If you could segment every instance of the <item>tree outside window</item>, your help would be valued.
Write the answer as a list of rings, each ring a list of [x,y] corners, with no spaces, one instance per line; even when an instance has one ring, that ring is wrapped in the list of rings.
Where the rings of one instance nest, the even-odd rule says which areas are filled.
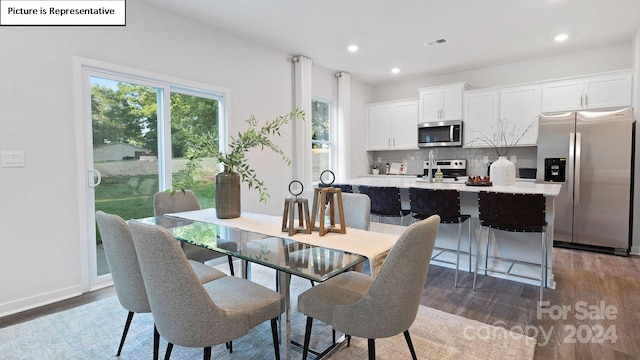
[[[333,169],[332,157],[332,116],[331,102],[326,100],[318,99],[312,99],[312,139],[311,143],[312,149],[312,177],[313,181],[319,181],[321,172],[328,169]]]

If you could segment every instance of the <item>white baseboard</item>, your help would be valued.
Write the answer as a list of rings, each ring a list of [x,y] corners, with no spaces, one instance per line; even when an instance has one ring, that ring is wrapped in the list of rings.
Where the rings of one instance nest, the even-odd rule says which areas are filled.
[[[29,297],[15,300],[0,304],[0,317],[6,316],[35,308],[73,297],[78,296],[82,294],[81,285],[74,286],[57,290],[52,292],[44,293]]]

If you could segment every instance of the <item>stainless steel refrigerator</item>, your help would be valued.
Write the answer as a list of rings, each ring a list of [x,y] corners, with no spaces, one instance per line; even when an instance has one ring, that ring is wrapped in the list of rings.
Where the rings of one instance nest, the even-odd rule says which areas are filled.
[[[562,182],[563,186],[559,196],[555,198],[555,212],[554,245],[626,255],[630,249],[632,232],[635,125],[632,108],[602,111],[583,111],[540,115],[539,120],[539,133],[537,153],[537,180]]]

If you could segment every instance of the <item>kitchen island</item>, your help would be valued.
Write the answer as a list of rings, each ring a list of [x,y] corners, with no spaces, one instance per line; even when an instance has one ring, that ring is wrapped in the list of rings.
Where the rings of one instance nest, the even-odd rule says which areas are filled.
[[[391,186],[400,188],[404,192],[411,187],[447,190],[456,190],[460,193],[461,213],[471,215],[472,253],[475,254],[480,234],[477,193],[481,191],[487,191],[503,193],[541,194],[546,198],[547,244],[548,253],[547,288],[555,288],[552,263],[553,251],[553,235],[555,211],[554,204],[554,198],[559,195],[562,184],[540,183],[528,181],[516,182],[516,186],[469,186],[460,180],[456,181],[449,179],[442,183],[429,183],[422,179],[403,176],[398,178],[388,177],[366,177],[348,180],[343,182],[354,185],[356,193],[358,185],[379,186]],[[508,258],[539,264],[540,260],[540,233],[514,233],[495,230],[492,234],[490,249],[490,256]],[[453,250],[457,248],[457,224],[441,224],[435,247]],[[540,267],[522,263],[517,263],[512,270],[513,273],[534,277],[539,277]],[[455,252],[451,251],[433,260],[432,264],[441,266],[456,267],[448,262],[455,259]],[[489,272],[487,275],[538,285],[538,281],[496,273]],[[468,271],[470,260],[473,268],[475,264],[475,256],[469,257],[461,254],[459,270]],[[489,267],[499,270],[505,270],[506,262],[496,260],[490,262]],[[467,231],[463,227],[461,249],[465,248]],[[482,286],[482,276],[478,280],[480,289]],[[486,238],[486,229],[481,236]],[[464,282],[458,286],[467,286]],[[407,202],[403,207],[409,207]],[[495,241],[498,236],[499,242]],[[446,262],[436,260],[441,259]]]

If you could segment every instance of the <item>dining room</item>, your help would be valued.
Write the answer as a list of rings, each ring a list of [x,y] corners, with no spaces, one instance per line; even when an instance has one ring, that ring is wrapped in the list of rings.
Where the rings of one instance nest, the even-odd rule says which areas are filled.
[[[127,220],[154,217],[154,194],[172,189],[185,170],[188,131],[218,134],[223,149],[235,135],[247,130],[250,117],[262,124],[305,105],[306,119],[285,125],[275,142],[292,162],[289,166],[278,153],[253,149],[245,157],[269,193],[268,201],[262,201],[261,192],[242,183],[242,211],[282,219],[284,200],[290,197],[287,185],[298,178],[310,190],[317,184],[317,157],[335,161],[331,166],[340,182],[369,174],[377,156],[366,150],[367,104],[417,96],[417,88],[467,81],[477,87],[497,87],[608,72],[633,71],[633,105],[638,105],[639,32],[620,34],[611,42],[594,41],[567,49],[554,44],[554,51],[517,58],[499,57],[470,68],[447,68],[438,73],[390,73],[385,65],[375,81],[358,76],[368,47],[361,45],[359,53],[346,50],[346,42],[334,47],[351,58],[337,66],[298,47],[293,52],[220,27],[167,8],[162,1],[127,0],[125,26],[0,26],[1,109],[0,226],[4,238],[0,259],[0,338],[0,352],[19,358],[42,358],[58,343],[54,358],[84,358],[90,350],[98,359],[115,354],[127,313],[118,303],[103,241],[94,216],[99,209]],[[422,355],[430,340],[423,334],[438,331],[423,326],[429,316],[452,320],[441,312],[537,338],[534,358],[606,358],[639,356],[640,345],[627,334],[637,333],[639,320],[633,311],[638,298],[638,232],[634,231],[630,257],[613,257],[595,253],[552,248],[548,259],[555,286],[544,287],[543,299],[554,312],[568,305],[572,310],[561,316],[537,305],[541,288],[537,279],[520,282],[497,276],[477,275],[475,292],[470,260],[459,266],[433,259],[422,291],[416,330],[410,329],[416,350]],[[233,354],[223,345],[215,349],[221,357],[246,358],[251,350],[271,358],[273,345],[268,320],[247,337],[261,337],[262,346],[243,340],[234,341]],[[151,357],[153,321],[149,314],[133,321],[129,340],[144,353],[129,352],[128,358]],[[202,187],[192,187],[203,210],[216,207],[213,180],[222,166],[208,158],[203,164]],[[245,263],[233,254],[222,253],[204,261],[226,275],[241,278]],[[333,139],[312,138],[314,114],[326,110],[338,124]],[[291,275],[290,301],[297,302],[297,295],[328,279]],[[388,342],[375,342],[380,359],[387,352],[411,355],[402,333]],[[261,285],[277,293],[275,269],[255,264],[250,269]],[[455,251],[458,224],[440,226],[436,244]],[[407,215],[403,225],[385,226],[373,215],[370,228],[398,239],[412,221]],[[368,341],[354,338],[351,347],[342,347],[333,357],[366,357]],[[302,345],[305,332],[305,317],[291,305],[291,336]],[[416,4],[404,4],[408,13],[440,17],[451,22],[461,17],[445,5],[437,11],[415,11]],[[366,6],[359,1],[348,4],[329,3],[333,14],[361,15]],[[519,7],[508,14],[526,14],[558,5],[558,15],[574,9],[575,4],[549,2],[528,12]],[[262,29],[283,27],[294,19],[311,26],[315,17],[300,11],[285,21],[275,21]],[[332,341],[331,328],[315,321],[310,341]],[[637,4],[620,1],[619,27],[627,17],[637,20]],[[203,349],[186,350],[176,345],[172,358],[201,358]],[[388,150],[383,156],[393,151],[418,163],[425,150]],[[474,161],[475,168],[487,168],[473,149],[463,149]],[[589,4],[590,12],[609,13],[609,6]],[[346,238],[358,232],[347,230],[347,234],[330,233],[321,238]],[[613,306],[618,310],[615,320],[602,315]],[[495,10],[495,5],[483,0],[472,5]],[[258,245],[253,260],[270,249]],[[278,232],[270,237],[287,238],[277,221]],[[539,265],[538,250],[526,256]],[[609,20],[592,27],[603,29],[616,21]],[[438,332],[466,335],[460,328]],[[107,331],[83,337],[86,329]],[[478,24],[478,29],[511,17]],[[601,330],[608,338],[587,336]],[[201,253],[200,249],[184,245],[188,252]],[[466,221],[462,227],[462,239],[467,239]],[[109,116],[126,114],[117,123]],[[63,348],[77,347],[69,357]],[[364,262],[357,264],[370,273],[371,268]],[[295,345],[289,354],[302,356]],[[439,312],[423,312],[425,306]],[[362,251],[349,250],[364,258]]]

